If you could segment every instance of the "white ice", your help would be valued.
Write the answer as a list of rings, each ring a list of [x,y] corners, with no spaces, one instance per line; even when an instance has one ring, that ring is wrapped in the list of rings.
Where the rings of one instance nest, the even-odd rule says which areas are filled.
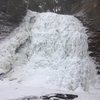
[[[28,88],[30,92],[26,93],[31,95],[32,90],[33,92],[34,90],[33,95],[35,94],[35,90],[37,90],[41,89],[42,93],[44,90],[47,91],[51,92],[54,90],[65,91],[72,90],[70,91],[77,90],[80,86],[84,91],[89,90],[89,87],[93,86],[95,82],[95,66],[94,62],[90,56],[89,58],[88,45],[88,37],[86,33],[86,29],[78,19],[72,16],[66,15],[60,15],[53,13],[48,12],[46,13],[38,13],[30,11],[28,11],[27,15],[23,21],[23,23],[4,41],[0,44],[0,59],[1,57],[0,62],[1,66],[0,67],[1,73],[5,73],[6,72],[10,69],[12,64],[12,71],[6,75],[6,77],[4,81],[2,81],[0,85],[4,87],[2,90],[6,89],[10,90],[9,85],[13,84],[11,88],[11,93],[15,90],[16,92],[16,86],[18,91],[21,91],[19,96],[26,95],[25,90],[26,89]],[[25,41],[30,38],[31,42],[25,45],[26,46],[22,49],[16,55],[15,51],[17,47],[21,44],[25,42]],[[41,93],[39,90],[37,93]],[[7,97],[11,97],[11,94],[10,96]],[[18,85],[15,84],[20,84]],[[5,93],[7,92],[2,92]]]

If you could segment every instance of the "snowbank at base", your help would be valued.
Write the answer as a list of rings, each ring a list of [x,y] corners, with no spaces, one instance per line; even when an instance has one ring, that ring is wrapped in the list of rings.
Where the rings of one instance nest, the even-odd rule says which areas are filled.
[[[34,96],[38,96],[36,97],[42,96],[47,94],[58,93],[62,93],[66,94],[64,93],[73,94],[79,95],[77,96],[79,97],[73,100],[100,100],[100,89],[91,90],[87,92],[82,91],[81,87],[80,89],[79,87],[76,91],[72,92],[74,91],[69,91],[65,90],[67,91],[56,89],[50,89],[49,87],[47,88],[40,87],[36,87],[32,85],[28,84],[30,85],[21,84],[20,82],[20,84],[15,82],[10,82],[6,81],[2,82],[4,81],[0,82],[0,100],[11,100],[25,97]]]
[[[12,71],[7,74],[7,79],[13,82],[14,86],[12,91],[16,90],[15,86],[16,88],[17,81],[21,86],[18,87],[19,91],[20,91],[21,87],[26,88],[32,89],[35,90],[35,88],[39,89],[43,89],[47,90],[49,87],[49,90],[75,90],[80,87],[84,90],[88,90],[90,85],[94,84],[95,80],[95,65],[93,60],[89,57],[88,48],[88,43],[87,41],[88,37],[86,33],[86,29],[78,19],[72,16],[66,15],[60,15],[53,13],[48,12],[46,13],[37,13],[29,11],[22,24],[4,41],[0,44],[0,59],[0,65],[1,73],[8,71],[11,67],[12,64]],[[19,46],[28,40],[30,40],[31,41],[27,43],[23,46]],[[2,90],[6,91],[4,89],[9,82],[9,81],[5,82],[5,81],[2,82],[7,83]],[[20,49],[16,52],[18,53],[15,52],[18,47],[20,47]],[[25,94],[23,89],[22,92],[21,92]],[[7,85],[8,90],[10,89]]]

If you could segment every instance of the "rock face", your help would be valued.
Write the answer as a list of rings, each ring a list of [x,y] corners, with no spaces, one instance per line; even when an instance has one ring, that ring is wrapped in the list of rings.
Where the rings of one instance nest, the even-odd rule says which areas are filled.
[[[48,11],[64,14],[72,14],[72,12],[76,12],[78,9],[79,11],[81,0],[29,0],[29,9],[30,9],[34,11],[40,12],[44,12]]]
[[[94,4],[93,2],[92,0],[93,5],[92,3],[91,5],[92,5],[91,9],[87,12],[87,22],[88,20],[87,26],[89,27],[90,31],[91,33],[92,31],[90,38],[89,37],[90,41],[89,46],[90,48],[88,49],[94,53],[89,54],[91,55],[91,56],[96,58],[96,60],[100,65],[100,45],[99,47],[100,41],[100,0],[95,0]]]
[[[100,46],[99,48],[100,40],[100,0],[87,0],[85,1],[84,1],[80,10],[84,15],[85,16],[81,15],[77,16],[83,23],[83,24],[89,28],[89,32],[91,33],[89,39],[89,51],[91,51],[93,52],[89,55],[93,57],[94,57],[96,61],[100,64]]]
[[[28,7],[28,0],[8,0],[7,7],[7,14],[10,15],[10,18],[8,18],[12,21],[16,22],[20,22],[25,15]]]
[[[25,16],[28,6],[28,0],[0,0],[0,13],[4,13],[10,16],[9,17],[8,19],[17,23],[17,22],[22,20],[23,16]]]
[[[0,0],[0,39],[2,39],[6,37],[8,35],[9,35],[10,32],[17,26],[18,26],[18,25],[22,20],[26,13],[28,5],[28,0]]]

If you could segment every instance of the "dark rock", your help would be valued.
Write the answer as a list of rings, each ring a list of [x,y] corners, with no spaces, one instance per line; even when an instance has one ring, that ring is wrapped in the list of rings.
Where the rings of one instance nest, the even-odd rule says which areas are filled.
[[[8,0],[0,0],[0,12],[5,12],[6,14],[7,8],[7,4]]]
[[[96,69],[99,70],[100,70],[100,67],[97,66]]]
[[[29,0],[29,9],[34,11],[41,12],[46,12],[47,11],[54,12],[62,14],[72,14],[74,11],[74,13],[80,10],[78,9],[81,7],[80,2],[81,4],[81,0]]]
[[[28,0],[0,0],[0,40],[3,39],[8,36],[10,32],[14,30],[20,23],[23,19],[23,18],[26,14],[28,6]]]
[[[97,71],[97,74],[100,75],[100,71]]]
[[[21,21],[25,15],[27,11],[28,5],[28,0],[8,0],[7,7],[7,14],[11,16],[10,17],[9,20],[15,22],[21,22]]]
[[[20,22],[25,15],[27,11],[28,5],[28,0],[0,0],[0,14],[3,13],[5,13],[5,15],[9,15],[10,16],[6,19],[9,20],[10,20],[10,23],[12,21],[17,23]]]
[[[81,0],[81,9],[80,7],[79,12],[76,14],[75,15],[78,19],[82,21],[84,26],[88,27],[88,33],[92,33],[89,35],[89,51],[91,51],[93,52],[89,55],[94,58],[95,58],[96,62],[100,64],[100,46],[99,48],[100,40],[100,0]],[[80,15],[82,14],[78,14],[80,12],[84,14]]]
[[[54,94],[50,94],[39,97],[35,96],[30,96],[22,98],[14,99],[12,100],[61,100],[59,99],[68,100],[72,100],[79,97],[77,96],[79,95],[67,94],[62,94],[56,93]]]
[[[72,100],[78,97],[78,95],[68,94],[62,94],[56,93],[58,94],[51,94],[40,97],[41,98],[44,100],[48,100],[52,98],[58,98],[58,100],[60,99],[69,100],[71,99]]]

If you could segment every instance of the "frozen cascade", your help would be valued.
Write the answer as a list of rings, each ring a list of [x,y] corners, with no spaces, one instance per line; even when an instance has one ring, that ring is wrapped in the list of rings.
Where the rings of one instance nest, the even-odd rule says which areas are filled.
[[[26,33],[25,28],[19,27],[19,28],[23,34],[21,39],[30,36],[32,39],[31,44],[31,48],[28,48],[29,50],[24,49],[28,52],[30,51],[32,56],[31,57],[27,64],[20,65],[18,61],[16,63],[13,68],[12,72],[7,75],[10,79],[16,79],[22,82],[26,82],[26,83],[34,85],[36,87],[46,87],[60,89],[67,89],[74,90],[81,86],[84,90],[88,90],[89,86],[95,81],[95,65],[93,60],[89,56],[88,47],[88,43],[87,41],[88,37],[86,33],[86,29],[78,19],[72,16],[68,15],[60,15],[53,13],[48,12],[46,13],[38,13],[29,11],[26,17],[26,24],[24,21],[25,26],[26,26],[30,29]],[[13,58],[16,55],[12,54]],[[25,33],[29,35],[25,36]],[[19,33],[19,30],[16,32]],[[27,20],[27,18],[29,19],[31,20]],[[15,48],[15,47],[16,46],[12,47]],[[25,57],[21,58],[22,59]]]

